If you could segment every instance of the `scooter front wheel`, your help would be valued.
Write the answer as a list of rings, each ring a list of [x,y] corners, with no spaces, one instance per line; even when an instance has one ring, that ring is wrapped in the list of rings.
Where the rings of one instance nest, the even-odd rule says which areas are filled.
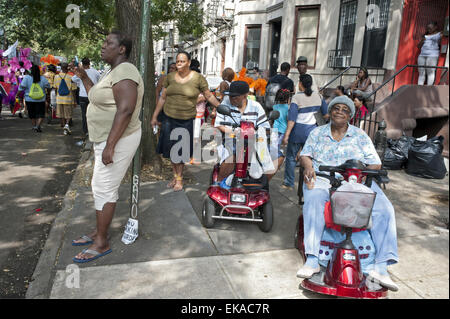
[[[207,197],[204,202],[202,212],[202,223],[204,227],[208,228],[212,228],[214,225],[214,220],[213,216],[215,215],[215,210],[216,210],[214,202],[208,197]]]
[[[258,226],[262,232],[268,232],[271,230],[273,223],[273,207],[270,201],[269,201],[260,208],[261,210],[260,209],[261,216],[263,220],[261,223],[258,223]]]

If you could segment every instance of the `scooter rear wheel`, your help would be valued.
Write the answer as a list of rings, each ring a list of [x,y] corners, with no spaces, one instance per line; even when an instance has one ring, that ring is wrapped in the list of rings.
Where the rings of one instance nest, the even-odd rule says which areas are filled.
[[[273,207],[270,201],[269,201],[260,208],[261,210],[260,209],[261,216],[263,220],[261,223],[258,223],[258,226],[262,232],[268,232],[271,230],[273,223]]]
[[[203,226],[207,228],[211,228],[214,226],[214,222],[215,222],[213,217],[215,214],[216,209],[215,206],[214,202],[208,197],[207,197],[204,202],[202,212],[202,222]]]

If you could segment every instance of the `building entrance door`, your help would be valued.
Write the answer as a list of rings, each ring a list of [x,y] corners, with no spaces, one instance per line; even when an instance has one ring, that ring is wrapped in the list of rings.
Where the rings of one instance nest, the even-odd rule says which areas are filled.
[[[271,77],[277,74],[277,70],[280,62],[279,59],[280,44],[281,34],[281,28],[282,24],[281,21],[275,21],[271,22],[271,30],[272,34],[271,39],[270,62],[269,73],[270,77]]]
[[[420,51],[417,46],[423,35],[426,31],[426,25],[433,21],[437,21],[439,31],[444,29],[446,19],[449,15],[449,11],[448,0],[416,0],[414,1],[405,1],[403,11],[403,16],[401,32],[398,51],[396,70],[400,69],[407,64],[413,65],[417,65],[417,61]],[[407,84],[417,84],[418,78],[418,70],[413,68],[408,68],[397,76],[395,84],[395,89]],[[446,53],[441,53],[437,66],[445,66]],[[438,70],[436,74],[436,80],[435,84],[439,84],[442,71]],[[441,45],[448,44],[448,36],[443,35]],[[446,78],[442,78],[444,83]]]

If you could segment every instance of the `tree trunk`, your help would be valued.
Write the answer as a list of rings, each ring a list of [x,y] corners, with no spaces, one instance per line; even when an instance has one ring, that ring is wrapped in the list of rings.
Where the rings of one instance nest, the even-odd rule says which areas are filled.
[[[156,171],[160,173],[162,165],[160,157],[156,153],[156,137],[153,133],[150,123],[151,117],[156,107],[155,72],[153,48],[153,42],[151,28],[151,20],[149,26],[148,38],[144,40],[149,42],[148,48],[147,71],[143,78],[144,82],[145,90],[143,102],[142,135],[141,146],[142,164],[151,164],[155,165]],[[116,10],[116,17],[118,29],[128,35],[133,40],[133,49],[130,56],[130,62],[139,67],[138,64],[140,52],[141,30],[141,16],[142,12],[141,8],[142,0],[115,0]]]

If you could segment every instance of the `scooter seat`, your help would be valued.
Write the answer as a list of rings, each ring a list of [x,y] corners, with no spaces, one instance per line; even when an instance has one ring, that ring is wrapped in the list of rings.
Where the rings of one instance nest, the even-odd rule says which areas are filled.
[[[268,190],[268,181],[266,176],[264,175],[259,179],[254,179],[250,177],[246,179],[243,180],[241,184],[243,185],[246,190],[259,190],[263,189]]]
[[[250,183],[242,183],[242,187],[243,185],[246,190],[260,190],[264,188],[264,185],[255,183],[256,184]]]

